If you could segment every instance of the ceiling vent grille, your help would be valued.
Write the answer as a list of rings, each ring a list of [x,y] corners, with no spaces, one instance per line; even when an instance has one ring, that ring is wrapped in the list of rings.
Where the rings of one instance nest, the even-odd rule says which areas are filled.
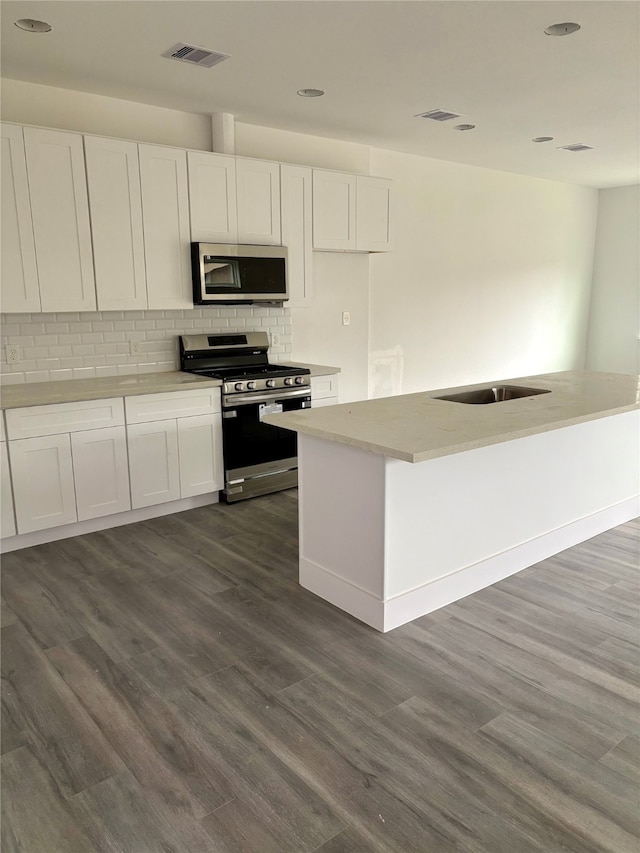
[[[593,147],[582,143],[577,143],[564,146],[560,146],[560,150],[566,150],[574,152],[589,150],[593,150]]]
[[[229,58],[229,55],[213,51],[209,49],[183,43],[179,43],[161,54],[163,57],[185,62],[203,67],[209,68]]]
[[[441,122],[461,117],[459,114],[439,109],[434,109],[420,114],[419,113],[416,117],[428,119]]]

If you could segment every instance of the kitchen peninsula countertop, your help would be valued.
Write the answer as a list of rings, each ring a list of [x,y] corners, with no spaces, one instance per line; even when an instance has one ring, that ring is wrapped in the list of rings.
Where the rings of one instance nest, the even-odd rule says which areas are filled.
[[[389,457],[416,463],[634,410],[640,408],[640,385],[638,376],[632,375],[578,371],[567,371],[410,394],[266,416],[269,423],[323,439],[348,445]],[[494,385],[512,385],[544,389],[550,392],[486,405],[476,405],[433,399],[441,395],[484,388]]]
[[[220,380],[201,377],[182,371],[163,372],[65,380],[37,383],[27,383],[4,386],[1,390],[1,408],[5,409],[44,405],[147,394],[189,390],[198,387],[221,387]]]

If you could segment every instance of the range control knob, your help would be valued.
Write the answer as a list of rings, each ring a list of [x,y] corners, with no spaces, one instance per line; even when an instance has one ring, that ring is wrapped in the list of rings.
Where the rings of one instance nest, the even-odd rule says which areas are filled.
[[[234,389],[237,391],[242,391],[243,389],[243,383],[241,382],[236,382],[234,386]]]
[[[284,380],[284,384],[287,386],[292,386],[294,381],[292,377],[286,377]]]
[[[266,381],[266,387],[269,388],[274,388],[276,383],[274,379],[269,379],[267,380]]]
[[[299,376],[295,377],[295,384],[300,385],[302,385],[304,382],[304,377],[302,376]]]
[[[254,381],[249,381],[247,384],[247,389],[250,390],[254,390],[256,387],[256,382]]]

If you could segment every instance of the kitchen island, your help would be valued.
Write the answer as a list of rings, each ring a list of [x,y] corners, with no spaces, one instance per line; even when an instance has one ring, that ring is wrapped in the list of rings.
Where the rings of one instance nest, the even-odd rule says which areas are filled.
[[[571,371],[502,381],[490,385],[534,389],[543,393],[481,405],[438,399],[489,387],[490,383],[339,405],[316,410],[267,416],[267,421],[298,432],[300,511],[300,584],[378,630],[387,631],[465,596],[640,514],[640,401],[638,376]]]

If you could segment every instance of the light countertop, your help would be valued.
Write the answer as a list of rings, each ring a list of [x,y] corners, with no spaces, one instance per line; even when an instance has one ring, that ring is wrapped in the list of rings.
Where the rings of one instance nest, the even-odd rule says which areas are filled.
[[[110,377],[88,378],[4,386],[1,390],[1,405],[3,409],[16,408],[126,396],[187,390],[196,387],[220,387],[220,380],[204,378],[182,371],[171,371],[143,374],[134,374]]]
[[[302,433],[364,449],[370,452],[410,462],[419,462],[544,432],[640,408],[640,385],[638,376],[577,371],[567,371],[430,391],[266,416],[267,422]],[[438,395],[482,388],[498,384],[507,384],[546,389],[551,392],[487,405],[473,405],[434,399]]]
[[[284,366],[289,366],[299,368],[309,368],[311,377],[318,376],[333,375],[341,372],[341,368],[337,367],[325,366],[298,362],[289,361],[285,362],[279,362]]]

